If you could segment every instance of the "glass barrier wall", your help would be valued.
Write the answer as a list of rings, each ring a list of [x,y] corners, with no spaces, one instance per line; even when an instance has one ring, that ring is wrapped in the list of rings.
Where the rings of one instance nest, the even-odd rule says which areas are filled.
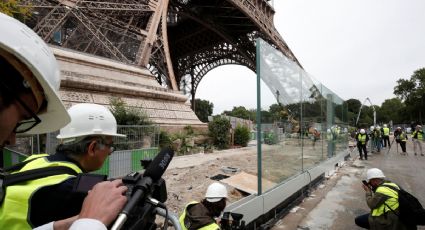
[[[262,137],[258,144],[259,161],[258,166],[261,173],[260,182],[260,193],[268,190],[291,177],[297,175],[327,159],[343,152],[348,148],[348,136],[347,105],[342,99],[306,72],[296,63],[292,61],[262,39],[257,39],[257,94],[258,98],[257,116],[261,116],[261,125],[257,125],[257,132],[261,133]],[[259,88],[260,82],[264,82],[268,89]],[[271,91],[273,98],[266,97]],[[269,90],[270,92],[263,92]]]

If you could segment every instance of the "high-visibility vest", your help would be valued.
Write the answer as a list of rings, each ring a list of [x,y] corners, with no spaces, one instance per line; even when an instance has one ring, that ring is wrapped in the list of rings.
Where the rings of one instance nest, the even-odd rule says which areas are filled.
[[[406,142],[407,138],[406,137],[406,133],[403,131],[402,131],[399,136],[400,136],[400,141]]]
[[[185,219],[188,206],[195,204],[197,204],[200,202],[193,201],[189,203],[188,203],[185,208],[182,214],[179,218],[179,220],[182,230],[187,230],[189,229],[185,226],[184,219]],[[220,226],[214,221],[212,223],[202,227],[203,228],[199,228],[199,230],[215,230],[220,229]]]
[[[383,130],[384,136],[389,136],[390,130],[388,127],[384,127]]]
[[[392,210],[396,210],[399,206],[398,197],[398,192],[388,187],[384,186],[379,186],[375,192],[376,193],[380,193],[385,195],[389,197],[387,200],[378,207],[372,210],[372,216],[380,216],[385,213]],[[400,188],[394,183],[393,183],[386,182],[382,184],[394,187],[398,189]]]
[[[367,134],[360,134],[362,133],[358,134],[358,140],[363,144],[367,143],[366,142],[366,140]]]
[[[423,132],[421,131],[417,131],[415,130],[412,134],[413,139],[417,132],[417,138],[415,139],[422,140],[423,140]]]
[[[23,182],[13,185],[7,187],[4,199],[0,207],[0,229],[20,230],[31,229],[33,228],[29,222],[29,210],[30,200],[34,193],[43,187],[58,184],[69,178],[74,177],[74,175],[66,174],[60,174]],[[45,157],[40,156],[49,156],[46,154],[36,154],[38,155],[33,155],[27,158],[26,161],[37,157],[40,158],[28,163],[22,168],[18,172],[39,168],[55,166],[63,166],[68,167],[78,173],[82,173],[82,170],[76,165],[70,162],[58,161],[51,162]]]

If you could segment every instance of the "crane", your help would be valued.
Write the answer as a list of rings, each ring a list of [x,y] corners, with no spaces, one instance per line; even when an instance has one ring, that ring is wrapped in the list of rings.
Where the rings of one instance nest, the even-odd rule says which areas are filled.
[[[373,114],[374,120],[373,125],[376,126],[376,111],[374,106],[369,98],[367,97],[361,105],[360,110],[359,108],[359,113],[358,113],[355,125],[357,126],[359,119],[363,106],[366,102],[367,101],[369,102],[373,110]]]

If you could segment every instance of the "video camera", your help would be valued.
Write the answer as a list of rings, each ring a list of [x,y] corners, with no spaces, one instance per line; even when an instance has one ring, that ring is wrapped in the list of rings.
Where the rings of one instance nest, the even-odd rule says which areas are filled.
[[[223,230],[244,230],[245,228],[245,221],[242,220],[243,216],[243,214],[234,213],[228,212],[224,212],[220,222],[221,228]]]
[[[146,169],[143,174],[143,175],[137,172],[133,172],[122,178],[123,183],[128,187],[126,194],[128,201],[126,205],[123,209],[114,223],[111,229],[115,230],[122,229],[141,229],[152,230],[157,228],[157,224],[155,222],[156,215],[158,214],[158,208],[161,208],[165,210],[165,217],[168,218],[168,214],[167,207],[163,204],[167,199],[167,191],[165,181],[161,178],[166,169],[171,161],[174,154],[172,150],[167,148],[163,150],[151,161],[142,161],[141,164]],[[166,226],[169,220],[167,220],[165,225]]]

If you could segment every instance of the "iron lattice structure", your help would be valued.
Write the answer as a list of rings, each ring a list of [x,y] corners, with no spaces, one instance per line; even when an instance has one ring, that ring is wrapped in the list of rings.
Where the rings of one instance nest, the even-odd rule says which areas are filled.
[[[274,10],[268,0],[109,0],[97,1],[61,0],[23,0],[22,7],[32,7],[32,15],[25,22],[29,26],[47,42],[52,44],[82,52],[112,59],[129,64],[147,67],[161,85],[174,90],[183,90],[190,93],[193,101],[198,86],[203,77],[211,70],[219,66],[229,64],[236,64],[245,66],[255,72],[255,39],[260,36],[281,51],[288,57],[299,64],[296,58],[275,28],[273,22]]]

